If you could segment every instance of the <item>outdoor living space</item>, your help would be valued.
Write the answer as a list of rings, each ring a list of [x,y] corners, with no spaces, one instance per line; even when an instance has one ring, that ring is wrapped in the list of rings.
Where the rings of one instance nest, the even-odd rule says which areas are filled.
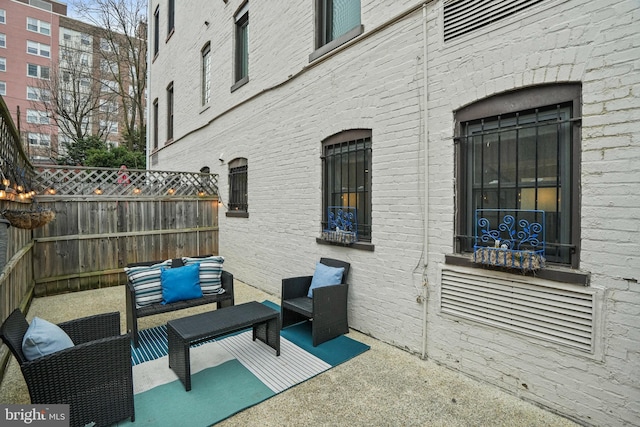
[[[352,329],[347,336],[370,346],[370,350],[342,364],[220,422],[220,426],[271,425],[353,425],[508,426],[572,426],[574,423],[497,389],[415,355],[379,341]],[[38,298],[34,299],[28,312],[28,319],[38,316],[56,323],[84,316],[113,311],[120,311],[121,327],[125,331],[125,294],[124,285]],[[15,358],[11,358],[5,377],[0,388],[0,403],[29,404],[29,394]],[[268,294],[237,280],[234,284],[236,304],[251,301],[270,301],[279,305],[279,296]],[[169,320],[213,309],[209,305],[139,319],[142,330],[164,324]],[[146,425],[137,406],[136,421],[133,425]],[[189,408],[189,411],[206,411],[208,408]],[[188,393],[182,389],[179,393]]]
[[[119,312],[121,335],[129,331],[124,267],[132,263],[209,254],[225,256],[224,268],[234,276],[233,292],[234,306],[256,300],[280,311],[281,294],[262,283],[244,283],[248,267],[219,248],[217,176],[208,174],[128,170],[128,186],[117,184],[117,169],[47,167],[36,171],[32,182],[46,190],[37,198],[40,208],[56,211],[56,219],[34,229],[5,228],[8,260],[3,277],[4,318],[16,307],[24,311],[29,322],[38,317],[56,323],[112,312]],[[221,421],[221,425],[489,425],[569,426],[572,422],[497,388],[423,358],[416,351],[407,351],[352,329],[347,333],[316,346],[311,344],[311,330],[297,337],[308,341],[308,347],[293,346],[292,330],[305,323],[285,327],[281,332],[283,346],[279,357],[267,344],[246,339],[249,352],[267,350],[253,365],[278,364],[282,377],[294,372],[300,355],[316,361],[323,351],[331,360],[344,343],[367,349],[333,364],[327,364],[305,377],[275,391],[266,390],[258,381],[247,380],[248,375],[221,347],[228,337],[193,349],[193,373],[198,359],[215,364],[194,374],[193,387],[188,392],[172,373],[165,356],[133,366],[133,389],[140,387],[138,372],[147,369],[154,384],[156,372],[173,382],[146,389],[134,395],[135,425],[176,425],[176,421],[152,418],[162,411],[189,421],[189,425],[208,425]],[[24,405],[31,403],[27,387],[15,358],[2,346],[8,364],[0,389],[0,403]],[[138,328],[141,334],[163,328],[169,321],[220,308],[209,304],[139,318]],[[179,386],[164,393],[159,400],[147,399],[155,390],[175,383]],[[213,393],[208,387],[220,386],[221,376],[227,377],[225,385],[240,391],[234,396],[225,387]],[[198,392],[209,396],[207,403],[176,403],[198,398]],[[271,283],[271,288],[292,273],[284,270]],[[18,201],[7,200],[7,206],[28,211]],[[227,415],[207,417],[221,407],[227,410]],[[247,403],[244,395],[253,395],[256,389],[260,390],[258,397]],[[313,272],[313,263],[299,270]],[[132,342],[131,354],[140,351]],[[225,242],[227,250],[233,247],[232,242]],[[214,376],[201,375],[214,372]]]

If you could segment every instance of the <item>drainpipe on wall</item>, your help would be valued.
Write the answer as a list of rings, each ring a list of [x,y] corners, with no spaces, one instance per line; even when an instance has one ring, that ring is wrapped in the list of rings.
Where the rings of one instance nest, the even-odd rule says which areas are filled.
[[[423,247],[424,261],[422,287],[423,291],[423,299],[422,297],[423,311],[422,359],[426,359],[427,345],[427,320],[428,288],[427,271],[429,260],[428,244],[429,240],[429,173],[428,112],[428,44],[427,7],[427,1],[422,5],[423,25],[423,91],[424,95],[423,104],[423,138],[422,138],[424,158],[423,162],[424,166],[424,226]]]

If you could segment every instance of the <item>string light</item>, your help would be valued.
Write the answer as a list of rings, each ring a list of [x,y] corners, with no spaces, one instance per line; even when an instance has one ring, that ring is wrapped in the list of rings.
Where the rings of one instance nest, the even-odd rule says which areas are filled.
[[[94,192],[97,195],[101,195],[103,193],[103,189],[102,191],[101,187],[99,187],[95,189]]]
[[[137,187],[135,189],[134,187],[133,194],[135,194],[137,195],[141,193],[141,189]]]

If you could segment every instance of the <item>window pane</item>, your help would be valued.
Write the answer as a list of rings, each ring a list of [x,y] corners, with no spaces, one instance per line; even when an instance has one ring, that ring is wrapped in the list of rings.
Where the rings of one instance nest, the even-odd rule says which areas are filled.
[[[329,209],[335,214],[336,209],[346,208],[352,213],[354,209],[356,213],[358,236],[358,240],[371,241],[370,185],[371,149],[371,137],[329,144],[325,145],[323,161],[324,169],[324,177],[323,230],[328,225]],[[345,135],[349,135],[348,130]]]
[[[236,82],[248,76],[248,26],[249,22],[248,17],[248,12],[242,17],[240,18],[236,24]]]
[[[243,159],[237,159],[231,162],[229,170],[229,210],[243,212],[247,212],[248,208],[248,167],[246,163],[246,159],[242,158]]]
[[[331,40],[332,40],[344,34],[360,24],[360,0],[333,0],[332,15],[332,23]]]
[[[543,210],[547,213],[545,227],[548,259],[555,262],[570,263],[571,225],[570,217],[571,135],[569,121],[571,110],[569,106],[551,106],[543,109],[485,119],[464,124],[467,163],[466,182],[467,187],[466,236],[463,240],[463,249],[470,250],[473,243],[475,209]],[[489,219],[495,227],[503,219],[496,214]]]

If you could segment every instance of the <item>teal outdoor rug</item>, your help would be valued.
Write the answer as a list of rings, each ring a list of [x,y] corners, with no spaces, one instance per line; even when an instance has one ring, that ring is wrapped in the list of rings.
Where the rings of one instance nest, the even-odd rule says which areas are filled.
[[[140,331],[140,347],[132,350],[135,413],[136,422],[122,421],[118,426],[175,426],[179,425],[200,426],[212,425],[321,373],[362,353],[371,347],[343,335],[313,348],[311,338],[311,326],[309,322],[304,322],[281,330],[281,354],[278,358],[273,349],[260,341],[252,341],[252,331],[247,330],[191,347],[192,390],[188,392],[168,365],[166,326]],[[267,301],[267,305],[279,310],[279,306]]]

